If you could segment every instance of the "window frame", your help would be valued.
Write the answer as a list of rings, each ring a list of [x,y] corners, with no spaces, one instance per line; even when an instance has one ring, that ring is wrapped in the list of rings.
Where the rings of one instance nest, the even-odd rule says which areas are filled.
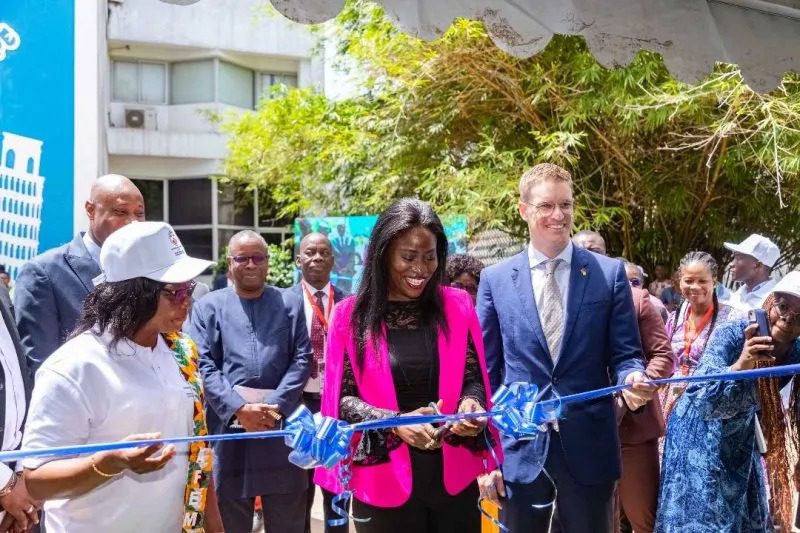
[[[144,105],[142,106],[150,105],[154,106],[161,105],[169,105],[170,75],[170,63],[165,61],[148,60],[129,58],[111,58],[112,63],[111,68],[111,92],[110,96],[111,102],[116,103]],[[162,101],[158,103],[142,101],[142,83],[141,66],[143,64],[163,66],[164,72],[164,82],[162,88]],[[118,63],[122,63],[135,64],[137,73],[136,78],[136,85],[137,97],[135,102],[118,99],[115,97],[116,81],[116,71]]]

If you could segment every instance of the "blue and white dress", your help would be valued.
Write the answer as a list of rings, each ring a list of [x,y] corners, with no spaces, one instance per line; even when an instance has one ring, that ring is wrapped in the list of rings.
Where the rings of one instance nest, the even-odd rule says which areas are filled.
[[[677,402],[668,423],[662,467],[656,533],[741,533],[774,531],[769,514],[767,490],[764,481],[764,471],[755,442],[755,418],[759,407],[756,382],[751,380],[691,384]],[[725,373],[741,354],[747,321],[737,320],[721,325],[712,336],[695,375]],[[796,340],[784,364],[800,363],[800,340]]]

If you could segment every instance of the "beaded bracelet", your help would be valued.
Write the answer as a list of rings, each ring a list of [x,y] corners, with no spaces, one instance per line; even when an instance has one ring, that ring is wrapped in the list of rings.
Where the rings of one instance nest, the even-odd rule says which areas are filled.
[[[95,459],[93,455],[91,458],[91,465],[94,472],[101,476],[105,478],[111,478],[116,477],[119,473],[114,474],[110,474],[106,473],[99,469],[95,463]]]

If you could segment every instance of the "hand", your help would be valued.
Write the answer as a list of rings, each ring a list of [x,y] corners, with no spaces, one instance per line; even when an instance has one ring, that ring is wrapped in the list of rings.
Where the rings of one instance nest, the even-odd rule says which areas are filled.
[[[398,427],[393,430],[396,435],[409,445],[422,450],[434,450],[441,447],[441,442],[437,437],[436,429],[430,424],[419,424],[415,425]],[[436,413],[433,408],[426,406],[401,415],[402,416],[434,415]],[[441,407],[441,399],[439,404]]]
[[[502,508],[500,501],[501,498],[505,498],[506,494],[504,486],[503,477],[501,471],[498,469],[478,477],[478,485],[480,493],[480,497],[493,503],[500,508]]]
[[[774,349],[772,338],[768,336],[763,336],[759,337],[755,336],[758,328],[757,324],[749,324],[744,332],[745,340],[743,349],[738,359],[731,367],[731,371],[749,370],[755,368],[759,361],[774,362],[775,358],[771,355]]]
[[[277,423],[278,406],[269,404],[259,403],[250,403],[244,405],[236,411],[235,415],[241,425],[249,432],[266,431],[274,428]]]
[[[39,523],[39,511],[42,503],[31,498],[28,492],[23,474],[18,474],[17,482],[11,492],[5,496],[0,498],[0,505],[6,511],[6,515],[0,524],[0,532],[11,531],[15,529],[26,530]]]
[[[454,424],[450,427],[450,431],[455,434],[464,437],[473,437],[478,435],[483,429],[487,422],[485,418],[466,420]],[[459,403],[458,413],[482,413],[486,411],[475,398],[466,398]]]
[[[657,389],[655,385],[644,383],[648,379],[641,371],[634,371],[627,375],[625,380],[625,384],[633,384],[633,388],[622,390],[622,396],[626,404],[630,410],[635,411],[652,399]]]
[[[97,469],[107,474],[114,475],[130,470],[137,474],[144,474],[162,469],[176,454],[175,448],[172,444],[165,447],[161,444],[157,443],[145,447],[130,449],[115,450],[106,452],[99,452],[94,455],[94,463]],[[151,433],[149,434],[136,434],[126,437],[123,441],[152,440],[160,438],[160,433]]]

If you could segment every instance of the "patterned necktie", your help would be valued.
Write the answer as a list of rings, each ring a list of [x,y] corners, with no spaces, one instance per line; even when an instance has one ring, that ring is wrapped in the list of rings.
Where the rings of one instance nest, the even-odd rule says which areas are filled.
[[[311,364],[311,378],[316,379],[319,377],[320,362],[323,362],[324,355],[325,335],[325,329],[317,312],[313,309],[312,316],[310,339],[313,356]],[[324,314],[323,297],[324,291],[317,291],[314,295],[315,297],[317,309]]]
[[[542,301],[542,307],[540,314],[543,330],[553,362],[557,360],[562,341],[564,325],[562,296],[557,283],[555,272],[558,267],[564,260],[557,258],[546,262],[546,276]]]

